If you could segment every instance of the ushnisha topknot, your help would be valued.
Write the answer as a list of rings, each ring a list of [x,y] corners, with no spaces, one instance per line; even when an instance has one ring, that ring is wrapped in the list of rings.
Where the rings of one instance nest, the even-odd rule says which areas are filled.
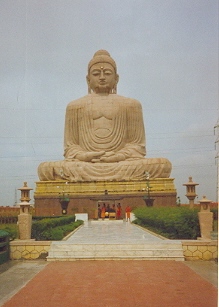
[[[112,65],[116,73],[117,71],[116,63],[110,55],[108,51],[104,50],[98,50],[94,55],[90,62],[89,61],[88,68],[88,72],[89,72],[91,67],[95,64],[103,62],[108,63]]]

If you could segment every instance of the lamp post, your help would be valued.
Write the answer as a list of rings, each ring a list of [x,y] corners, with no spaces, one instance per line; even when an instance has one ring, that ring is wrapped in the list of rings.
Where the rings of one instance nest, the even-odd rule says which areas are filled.
[[[29,203],[30,199],[30,191],[34,189],[28,187],[27,184],[27,182],[24,182],[24,187],[17,189],[21,191],[21,196],[20,201],[22,201],[18,204],[20,207],[20,213],[18,216],[19,237],[22,240],[27,240],[31,239],[32,216],[30,213],[30,208],[31,204]]]
[[[60,202],[62,210],[62,214],[65,215],[67,214],[68,205],[70,201],[69,195],[64,193],[64,191],[60,196],[59,202]]]
[[[192,181],[192,177],[190,175],[189,180],[190,181],[182,185],[185,186],[186,186],[186,190],[187,194],[185,196],[189,199],[189,203],[190,209],[193,209],[194,205],[194,200],[197,195],[196,192],[195,187],[199,184]]]
[[[150,174],[147,172],[145,172],[146,180],[146,185],[147,195],[143,197],[143,198],[145,202],[147,207],[151,207],[153,206],[154,198],[153,200],[150,196],[150,190],[152,187],[150,185]]]
[[[68,205],[70,201],[69,194],[67,194],[65,193],[65,189],[62,189],[64,190],[60,193],[59,194],[59,201],[61,205],[62,213],[64,215],[68,214],[67,213]],[[66,185],[68,184],[66,181]],[[57,188],[59,188],[58,186]]]

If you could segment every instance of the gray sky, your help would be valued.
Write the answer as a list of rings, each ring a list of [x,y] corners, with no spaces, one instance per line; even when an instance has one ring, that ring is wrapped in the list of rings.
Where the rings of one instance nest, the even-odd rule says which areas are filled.
[[[63,160],[63,137],[65,108],[69,102],[87,94],[86,75],[88,62],[98,49],[107,49],[116,61],[120,78],[118,86],[118,94],[137,99],[142,102],[147,141],[147,157],[166,157],[172,162],[173,168],[171,176],[175,178],[175,185],[182,202],[188,203],[183,185],[190,175],[199,184],[197,188],[198,200],[204,195],[215,202],[217,198],[217,172],[214,128],[218,119],[218,0],[212,0],[42,0],[0,0],[0,144],[0,205],[14,205],[16,196],[15,190],[23,185],[25,180],[33,189],[37,180],[37,167],[42,161]],[[21,196],[18,191],[17,200]]]

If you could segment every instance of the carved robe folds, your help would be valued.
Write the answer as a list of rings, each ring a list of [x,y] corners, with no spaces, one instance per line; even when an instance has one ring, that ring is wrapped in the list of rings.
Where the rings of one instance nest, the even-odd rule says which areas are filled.
[[[38,172],[41,181],[65,180],[70,182],[83,181],[118,181],[141,180],[145,179],[145,172],[149,172],[151,178],[165,178],[169,177],[171,170],[171,164],[166,158],[145,158],[145,136],[141,104],[136,100],[113,94],[105,95],[90,94],[82,98],[72,102],[67,106],[65,124],[65,150],[64,152],[65,160],[52,162],[44,162],[39,165]],[[100,152],[98,151],[112,152],[116,154],[122,154],[124,161],[114,162],[84,162],[76,158],[77,154],[85,152]]]

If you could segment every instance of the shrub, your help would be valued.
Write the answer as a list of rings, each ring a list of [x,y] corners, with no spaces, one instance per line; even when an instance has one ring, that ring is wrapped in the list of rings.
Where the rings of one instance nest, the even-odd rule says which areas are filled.
[[[32,238],[34,238],[39,241],[40,240],[62,240],[67,234],[71,232],[78,227],[83,223],[83,221],[79,221],[75,222],[74,223],[75,217],[71,216],[72,217],[63,217],[56,219],[59,221],[55,221],[54,222],[55,218],[52,218],[52,222],[49,218],[33,223],[32,228]]]
[[[35,223],[35,221],[39,221],[43,219],[51,219],[60,218],[64,216],[62,215],[60,216],[32,216],[32,219]]]
[[[70,224],[70,223],[75,221],[75,216],[69,216],[65,217],[51,218],[46,218],[32,223],[32,238],[36,238],[34,239],[38,240],[38,238],[42,236],[43,231],[50,231],[48,230],[53,229],[56,227],[61,226],[66,224]]]
[[[63,236],[64,238],[63,231],[60,227],[57,227],[53,229],[45,230],[45,231],[41,233],[40,238],[39,236],[38,240],[62,240]]]
[[[2,229],[8,232],[9,234],[9,239],[12,240],[17,239],[19,236],[18,225],[16,224],[1,224],[0,227],[0,229]]]
[[[167,234],[169,238],[178,239],[196,239],[200,234],[200,230],[198,216],[198,210],[193,210],[188,208],[182,207],[162,207],[158,208],[154,207],[150,208],[144,207],[146,208],[137,208],[134,213],[137,219],[136,223],[137,223],[145,227],[152,227],[153,229],[157,229],[159,233]]]

